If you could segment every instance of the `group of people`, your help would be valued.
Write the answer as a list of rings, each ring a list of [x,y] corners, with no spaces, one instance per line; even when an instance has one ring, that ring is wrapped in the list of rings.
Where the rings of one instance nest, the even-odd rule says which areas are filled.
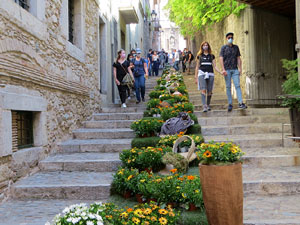
[[[179,70],[180,61],[182,64],[182,72],[186,72],[186,69],[189,74],[192,62],[194,60],[194,56],[191,51],[190,51],[186,48],[184,48],[184,50],[182,52],[179,50],[174,49],[173,52],[172,56],[173,66],[176,71],[180,71]]]
[[[206,41],[202,42],[196,58],[195,83],[198,84],[198,88],[201,92],[201,99],[203,107],[203,113],[211,110],[210,105],[213,92],[214,80],[214,69],[222,75],[224,76],[226,87],[226,93],[228,101],[228,109],[229,113],[233,109],[231,89],[231,80],[233,80],[237,95],[239,105],[237,106],[242,109],[246,109],[247,107],[243,102],[240,84],[240,76],[242,73],[242,62],[240,56],[240,51],[238,46],[233,44],[234,34],[230,31],[226,36],[227,43],[220,49],[220,60],[221,70],[217,68],[215,59],[210,44]],[[136,49],[131,51],[126,60],[126,54],[124,50],[119,51],[116,61],[113,65],[113,72],[116,84],[118,88],[122,104],[121,107],[126,107],[127,92],[130,98],[130,88],[121,82],[128,72],[134,81],[134,86],[137,104],[145,100],[145,79],[152,75],[158,76],[159,69],[164,67],[165,63],[168,63],[169,57],[168,53],[163,51],[159,52],[150,50],[146,58],[142,58],[140,49]],[[177,72],[179,69],[179,62],[182,61],[182,70],[190,72],[191,63],[194,59],[193,54],[185,48],[183,52],[174,50],[172,54],[173,67]]]

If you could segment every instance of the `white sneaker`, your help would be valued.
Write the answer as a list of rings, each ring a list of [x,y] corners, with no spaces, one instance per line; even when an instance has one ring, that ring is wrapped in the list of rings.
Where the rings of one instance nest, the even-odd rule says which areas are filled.
[[[131,98],[129,95],[127,99],[130,100]]]
[[[121,106],[121,108],[126,108],[127,107],[125,103],[124,102]]]

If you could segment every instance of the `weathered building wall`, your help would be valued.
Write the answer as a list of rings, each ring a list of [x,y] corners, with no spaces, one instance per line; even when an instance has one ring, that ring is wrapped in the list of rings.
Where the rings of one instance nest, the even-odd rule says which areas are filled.
[[[45,14],[40,16],[31,14],[13,1],[0,1],[0,8],[0,130],[1,134],[0,143],[0,191],[8,186],[10,182],[26,174],[46,155],[57,150],[57,142],[71,138],[71,131],[79,127],[82,121],[86,120],[93,112],[97,112],[100,107],[99,87],[98,36],[98,8],[95,0],[80,1],[80,5],[75,15],[80,15],[79,20],[75,25],[80,31],[80,36],[75,37],[76,46],[68,41],[68,30],[65,26],[68,22],[66,0],[58,0],[46,1],[42,0],[37,2],[43,4],[40,8]],[[11,137],[12,133],[11,110],[34,111],[34,147],[12,151]]]
[[[200,45],[203,40],[209,42],[216,57],[216,61],[219,68],[219,53],[222,45],[226,44],[225,34],[228,32],[234,32],[234,43],[239,46],[241,53],[241,57],[243,64],[243,73],[241,77],[241,84],[243,97],[249,100],[249,103],[271,104],[275,101],[258,101],[258,99],[275,99],[277,95],[281,93],[281,85],[283,81],[284,72],[280,60],[284,58],[293,59],[293,50],[294,44],[293,33],[293,22],[289,18],[261,10],[248,7],[243,11],[239,17],[232,15],[227,18],[222,22],[200,32],[196,35],[194,40],[188,40],[188,46],[196,55],[199,50]],[[215,92],[218,88],[226,94],[224,77],[218,73],[215,77]],[[235,89],[231,88],[234,95]]]

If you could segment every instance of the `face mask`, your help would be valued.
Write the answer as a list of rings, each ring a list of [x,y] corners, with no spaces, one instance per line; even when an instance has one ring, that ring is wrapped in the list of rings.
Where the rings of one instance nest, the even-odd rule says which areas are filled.
[[[126,56],[126,54],[124,53],[120,55],[122,56],[120,57],[125,58]]]
[[[136,57],[136,54],[133,54],[134,57]]]
[[[231,44],[233,43],[233,39],[231,37],[229,40],[228,38],[228,43]]]
[[[203,46],[203,50],[206,51],[208,50],[208,46]]]

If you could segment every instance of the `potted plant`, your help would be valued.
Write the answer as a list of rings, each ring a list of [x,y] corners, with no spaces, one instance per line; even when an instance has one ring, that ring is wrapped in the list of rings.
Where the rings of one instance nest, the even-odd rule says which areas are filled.
[[[160,132],[162,126],[164,122],[164,121],[158,118],[148,117],[150,118],[144,118],[136,121],[131,124],[131,128],[135,133],[137,137],[149,137],[154,136],[159,132]]]
[[[203,195],[203,199],[206,211],[208,221],[210,225],[243,225],[243,188],[242,175],[241,156],[244,154],[239,147],[231,142],[229,143],[216,143],[212,141],[208,144],[202,143],[198,148],[197,156],[200,161],[199,168],[201,182]]]
[[[288,107],[289,109],[290,120],[292,132],[293,137],[300,137],[300,86],[298,78],[298,74],[297,70],[298,64],[298,60],[293,60],[291,61],[284,59],[282,60],[283,66],[287,71],[288,72],[287,79],[283,84],[282,87],[284,95],[279,97],[284,100],[282,102],[282,106]]]

